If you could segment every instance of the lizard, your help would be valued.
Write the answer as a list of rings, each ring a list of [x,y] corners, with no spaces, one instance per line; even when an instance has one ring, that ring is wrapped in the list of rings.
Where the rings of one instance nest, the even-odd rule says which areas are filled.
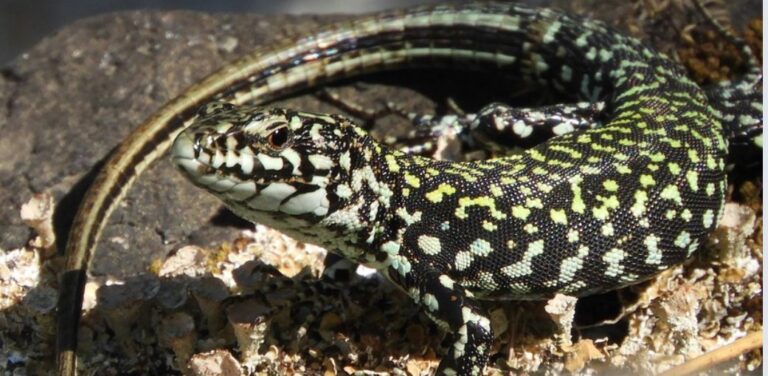
[[[58,312],[57,359],[60,374],[74,374],[76,336],[87,266],[107,217],[139,174],[173,144],[173,159],[193,183],[208,188],[236,213],[376,268],[405,290],[454,340],[437,371],[446,374],[479,374],[487,363],[492,335],[487,317],[477,308],[476,299],[538,299],[557,292],[580,296],[634,284],[690,257],[720,218],[724,206],[726,138],[731,129],[746,130],[753,139],[763,131],[756,105],[748,100],[747,111],[723,123],[726,114],[710,105],[707,96],[673,61],[633,39],[612,31],[600,23],[554,11],[504,3],[472,3],[397,10],[333,24],[315,34],[265,47],[227,66],[185,91],[137,128],[112,155],[88,192],[71,228]],[[372,71],[452,64],[493,67],[587,102],[605,101],[605,121],[597,127],[562,134],[523,152],[484,161],[460,162],[436,161],[395,151],[372,140],[365,131],[343,116],[261,107],[265,103],[308,87]]]

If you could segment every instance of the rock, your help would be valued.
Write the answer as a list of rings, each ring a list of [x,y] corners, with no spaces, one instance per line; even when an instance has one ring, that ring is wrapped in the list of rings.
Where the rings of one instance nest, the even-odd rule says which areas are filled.
[[[224,350],[216,350],[208,353],[198,354],[193,356],[189,363],[189,367],[193,376],[240,376],[244,374],[239,362],[228,352]]]
[[[2,71],[0,78],[0,126],[4,133],[0,141],[0,221],[5,226],[0,236],[0,248],[9,249],[24,245],[30,232],[18,215],[21,204],[38,192],[51,192],[57,203],[55,222],[59,242],[64,240],[78,203],[99,165],[109,153],[133,128],[185,88],[226,63],[270,41],[307,30],[333,17],[322,18],[245,14],[207,14],[187,11],[165,12],[142,11],[107,14],[78,21],[42,41]],[[189,184],[172,166],[167,157],[153,165],[129,192],[123,205],[117,208],[103,234],[93,267],[96,274],[129,275],[144,271],[149,263],[184,243],[206,245],[231,234],[232,228],[211,225],[211,220],[221,213],[221,203]],[[308,100],[292,102],[298,106]],[[316,103],[306,108],[318,108]]]

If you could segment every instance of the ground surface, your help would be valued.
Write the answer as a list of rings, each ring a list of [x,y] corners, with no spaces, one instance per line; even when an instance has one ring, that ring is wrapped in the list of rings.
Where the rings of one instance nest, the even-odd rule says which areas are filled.
[[[94,273],[119,282],[142,273],[125,284],[129,288],[100,291],[98,309],[87,317],[82,356],[89,369],[109,371],[161,372],[184,364],[171,359],[219,348],[254,369],[334,371],[402,369],[415,374],[430,369],[439,350],[440,334],[404,297],[375,280],[353,277],[350,285],[312,282],[319,271],[318,251],[271,241],[275,235],[260,230],[255,234],[238,235],[241,229],[254,229],[223,211],[217,201],[187,184],[164,158],[144,175],[109,221],[93,267]],[[61,243],[77,205],[98,164],[133,127],[184,88],[221,65],[274,38],[301,33],[339,17],[265,17],[257,15],[211,15],[189,12],[133,12],[107,15],[77,22],[43,41],[0,73],[0,224],[0,257],[0,310],[0,368],[25,370],[32,375],[50,366],[53,304],[58,287],[53,276],[62,261],[48,252],[16,251],[36,235],[19,215],[20,207],[36,193],[49,192],[57,205],[53,226]],[[749,173],[733,187],[741,206],[732,205],[733,221],[714,237],[720,244],[685,268],[677,268],[639,292],[638,308],[614,325],[580,332],[572,338],[562,334],[569,321],[556,322],[570,311],[559,302],[490,306],[500,333],[495,364],[500,369],[534,371],[622,369],[645,370],[677,363],[742,335],[759,324],[760,265],[762,261],[761,177]],[[707,34],[689,33],[685,1],[631,3],[622,1],[555,2],[556,6],[606,21],[621,30],[643,37],[663,51],[678,52],[693,70],[707,77],[737,64],[726,56],[708,57],[706,53],[727,51],[714,42],[707,52]],[[375,104],[377,99],[397,97],[406,107],[429,112],[452,96],[469,109],[494,99],[493,79],[454,78],[446,71],[424,75],[381,75],[367,80],[374,85],[345,85],[339,92]],[[290,276],[309,264],[308,277],[288,282],[281,273],[265,279],[276,285],[265,289],[263,281],[240,281],[231,273],[256,256],[277,265]],[[240,336],[258,328],[254,321],[265,320],[278,329],[265,334],[261,354]],[[304,300],[308,313],[285,312],[279,298],[298,290],[315,297]],[[307,94],[286,103],[307,110],[335,110]],[[268,290],[267,304],[252,297],[233,301],[222,297]],[[759,9],[757,0],[728,3],[731,10]],[[733,366],[742,369],[761,364],[754,355]],[[732,19],[740,27],[754,21],[743,11]],[[178,250],[188,244],[211,248],[205,251]],[[666,316],[690,318],[672,325]],[[243,271],[264,267],[249,262]],[[166,279],[158,279],[147,271],[160,272]],[[252,307],[273,306],[265,313]],[[381,128],[397,120],[384,119]],[[41,269],[39,255],[47,260]],[[228,239],[233,247],[220,246]],[[89,305],[96,301],[92,290]]]

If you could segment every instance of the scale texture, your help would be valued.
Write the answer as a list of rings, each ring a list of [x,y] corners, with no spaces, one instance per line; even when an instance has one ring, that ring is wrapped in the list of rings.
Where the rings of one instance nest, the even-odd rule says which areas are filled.
[[[691,256],[722,215],[725,190],[725,161],[729,136],[750,143],[761,132],[760,105],[752,103],[756,89],[751,81],[725,84],[722,92],[706,92],[689,80],[679,66],[638,41],[613,32],[601,24],[545,9],[533,9],[505,3],[479,3],[423,7],[389,12],[335,24],[309,36],[283,41],[256,51],[194,85],[141,124],[111,156],[89,190],[72,225],[59,308],[59,373],[73,374],[77,327],[87,266],[106,220],[138,176],[173,143],[173,159],[192,182],[216,194],[236,213],[380,270],[408,293],[453,339],[437,371],[447,374],[479,374],[486,365],[493,335],[486,315],[476,307],[475,299],[540,299],[558,292],[578,297],[639,282]],[[572,103],[598,108],[601,121],[563,128],[553,124],[549,141],[507,156],[476,162],[444,162],[407,154],[378,143],[345,117],[260,107],[265,103],[325,83],[370,72],[415,67],[492,69],[572,99]],[[533,134],[532,114],[573,112],[566,105],[556,110],[482,111],[470,126],[503,131],[509,125],[517,136]],[[496,114],[523,114],[513,120]],[[721,98],[719,107],[709,102]]]
[[[696,251],[722,215],[725,192],[725,158],[728,146],[721,120],[728,104],[715,111],[704,91],[687,78],[679,66],[636,40],[610,31],[599,23],[578,19],[546,9],[530,9],[508,4],[476,4],[424,8],[353,22],[346,38],[327,40],[320,35],[303,41],[318,44],[304,55],[295,55],[289,60],[275,58],[267,79],[249,82],[249,96],[309,77],[332,77],[338,72],[426,65],[492,65],[535,84],[573,96],[574,101],[605,102],[605,122],[579,131],[566,132],[527,150],[504,157],[472,162],[447,162],[406,154],[377,143],[345,117],[215,102],[201,109],[195,122],[177,138],[173,147],[174,160],[194,183],[212,192],[237,214],[252,221],[266,224],[298,239],[323,246],[353,260],[378,269],[403,288],[441,326],[454,335],[454,343],[441,364],[440,373],[474,374],[484,367],[492,336],[487,318],[472,304],[474,299],[540,299],[559,293],[577,296],[606,291],[642,281],[682,261]],[[761,128],[758,117],[731,117],[730,127]],[[526,122],[510,121],[517,134],[531,134]]]

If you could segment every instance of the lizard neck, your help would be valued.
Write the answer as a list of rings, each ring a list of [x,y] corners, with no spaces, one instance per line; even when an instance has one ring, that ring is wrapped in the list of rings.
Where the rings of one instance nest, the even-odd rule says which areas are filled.
[[[334,197],[328,214],[313,226],[314,232],[328,234],[328,237],[322,237],[321,243],[331,251],[336,251],[353,260],[370,265],[380,258],[373,250],[378,250],[382,242],[392,237],[392,221],[396,211],[402,204],[408,193],[406,178],[409,174],[403,174],[403,166],[414,166],[413,159],[420,159],[389,148],[375,141],[363,130],[350,124],[344,131],[349,142],[345,150],[340,153],[337,174],[327,188],[329,197]]]

